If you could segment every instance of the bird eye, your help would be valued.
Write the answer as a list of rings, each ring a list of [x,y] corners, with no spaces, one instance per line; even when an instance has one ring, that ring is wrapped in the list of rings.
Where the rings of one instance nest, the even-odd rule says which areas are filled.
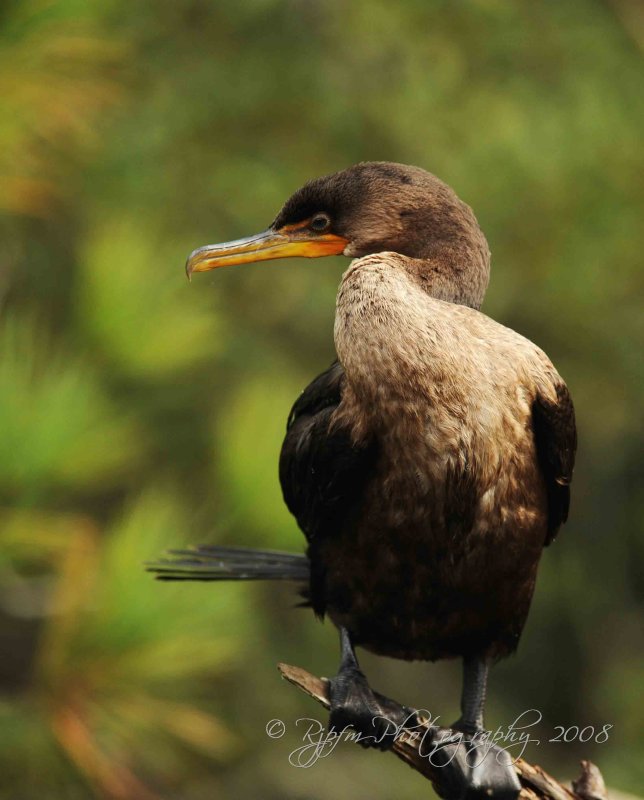
[[[310,228],[316,231],[322,231],[329,227],[330,223],[330,218],[325,214],[317,214],[310,220]]]

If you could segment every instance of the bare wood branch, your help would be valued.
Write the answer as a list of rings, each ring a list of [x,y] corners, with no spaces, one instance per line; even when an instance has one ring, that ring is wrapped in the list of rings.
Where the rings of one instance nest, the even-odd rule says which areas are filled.
[[[539,766],[530,764],[522,759],[517,759],[514,765],[522,787],[519,800],[608,800],[608,795],[599,769],[589,761],[581,761],[582,772],[580,777],[573,782],[572,788],[568,788],[547,773]],[[409,734],[401,731],[390,751],[430,781],[438,794],[447,800],[451,800],[440,793],[440,767],[433,765],[428,757],[420,753],[418,748],[423,736]],[[278,668],[284,678],[328,709],[329,705],[326,679],[317,677],[298,667],[279,663]]]

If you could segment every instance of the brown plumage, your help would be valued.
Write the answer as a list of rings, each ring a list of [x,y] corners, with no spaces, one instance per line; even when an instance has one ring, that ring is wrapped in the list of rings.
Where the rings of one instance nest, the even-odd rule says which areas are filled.
[[[357,257],[342,278],[336,305],[335,344],[342,370],[337,373],[336,404],[321,415],[322,429],[312,436],[291,425],[282,454],[282,481],[286,500],[309,537],[313,576],[311,596],[314,607],[348,629],[354,641],[378,653],[399,657],[431,659],[478,653],[496,658],[515,649],[530,605],[540,553],[566,516],[558,491],[567,492],[574,455],[574,418],[567,388],[546,356],[527,340],[478,312],[489,277],[489,248],[472,212],[444,183],[420,169],[386,164],[364,164],[305,185],[285,205],[273,225],[277,229],[322,211],[329,215],[335,232],[349,240],[343,254]],[[360,494],[335,485],[335,501],[342,496],[341,511],[326,525],[318,494],[329,484],[301,471],[305,447],[320,450],[317,460],[346,461],[347,451],[357,454],[358,470],[363,483]],[[542,454],[537,453],[536,431],[543,441]],[[314,486],[302,496],[307,482]]]
[[[342,253],[353,258],[338,290],[334,336],[338,360],[306,389],[291,412],[280,461],[280,475],[285,499],[308,539],[308,563],[277,554],[202,549],[186,561],[163,566],[163,577],[214,579],[229,577],[296,578],[311,569],[306,594],[317,615],[328,615],[342,632],[342,664],[332,683],[332,723],[350,722],[362,730],[379,706],[358,667],[351,644],[359,644],[375,652],[404,659],[465,658],[462,730],[480,730],[488,662],[515,650],[531,603],[540,554],[566,519],[576,443],[573,406],[565,384],[546,355],[530,341],[479,312],[489,277],[489,249],[472,211],[441,180],[418,168],[374,161],[307,183],[288,200],[269,229],[256,237],[198,249],[188,261],[188,274],[224,265],[291,255],[315,256]],[[516,778],[488,767],[462,776],[464,786],[506,797],[516,796]]]
[[[528,611],[541,550],[554,531],[549,530],[548,492],[539,462],[532,423],[534,406],[561,408],[561,399],[567,396],[564,383],[544,353],[527,340],[476,311],[431,297],[420,288],[398,253],[381,253],[354,261],[342,280],[338,297],[335,331],[336,350],[346,373],[342,397],[329,426],[345,426],[357,446],[373,437],[379,444],[379,453],[349,548],[344,537],[330,537],[323,547],[327,610],[332,619],[352,632],[354,641],[386,656],[433,659],[475,653],[496,657],[514,650]]]

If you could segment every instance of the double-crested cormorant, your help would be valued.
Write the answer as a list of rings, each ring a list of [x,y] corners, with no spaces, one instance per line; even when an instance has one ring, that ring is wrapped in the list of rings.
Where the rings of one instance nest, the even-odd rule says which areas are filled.
[[[161,577],[182,579],[277,578],[307,580],[306,597],[318,616],[328,615],[340,630],[342,653],[339,673],[330,683],[332,726],[351,724],[366,734],[374,734],[374,716],[386,715],[360,670],[353,649],[356,644],[379,654],[410,660],[461,657],[464,663],[462,715],[454,727],[471,736],[482,729],[488,664],[515,651],[529,609],[541,552],[567,518],[576,440],[573,406],[567,387],[546,355],[535,344],[479,312],[489,278],[489,248],[471,209],[445,184],[421,168],[371,161],[307,183],[290,198],[266,232],[246,239],[198,248],[187,260],[188,275],[224,266],[290,256],[342,255],[353,257],[336,295],[335,342],[338,360],[307,387],[291,410],[280,460],[280,478],[286,503],[308,539],[307,556],[203,547],[161,567]],[[490,759],[462,773],[463,797],[515,797],[519,787],[513,770]]]

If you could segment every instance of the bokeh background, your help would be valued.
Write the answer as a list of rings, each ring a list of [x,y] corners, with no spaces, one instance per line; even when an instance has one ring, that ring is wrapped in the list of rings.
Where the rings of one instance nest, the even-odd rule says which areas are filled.
[[[186,282],[182,264],[193,247],[255,232],[268,225],[285,198],[305,180],[371,158],[422,165],[448,181],[475,210],[492,246],[494,271],[484,310],[542,345],[565,377],[576,401],[580,439],[571,520],[543,560],[536,599],[518,655],[493,672],[488,723],[505,726],[528,707],[544,715],[528,755],[562,777],[574,776],[580,756],[598,761],[612,787],[636,794],[644,784],[644,613],[644,500],[641,481],[643,225],[644,14],[639,0],[563,0],[557,3],[342,0],[92,0],[5,0],[0,11],[0,796],[14,800],[212,798],[405,800],[431,790],[403,764],[347,744],[309,770],[290,767],[287,756],[301,741],[298,717],[325,717],[313,703],[280,680],[274,666],[281,660],[333,675],[337,660],[336,633],[298,608],[289,586],[160,584],[144,573],[142,563],[187,542],[222,542],[300,550],[304,541],[282,504],[276,462],[289,408],[299,391],[331,361],[335,289],[347,259],[286,261],[221,271]],[[460,675],[458,664],[404,664],[365,655],[362,663],[376,688],[449,719],[456,718]],[[601,726],[614,725],[606,744],[546,743],[558,726]],[[274,717],[286,721],[285,738],[270,741],[264,727]]]

